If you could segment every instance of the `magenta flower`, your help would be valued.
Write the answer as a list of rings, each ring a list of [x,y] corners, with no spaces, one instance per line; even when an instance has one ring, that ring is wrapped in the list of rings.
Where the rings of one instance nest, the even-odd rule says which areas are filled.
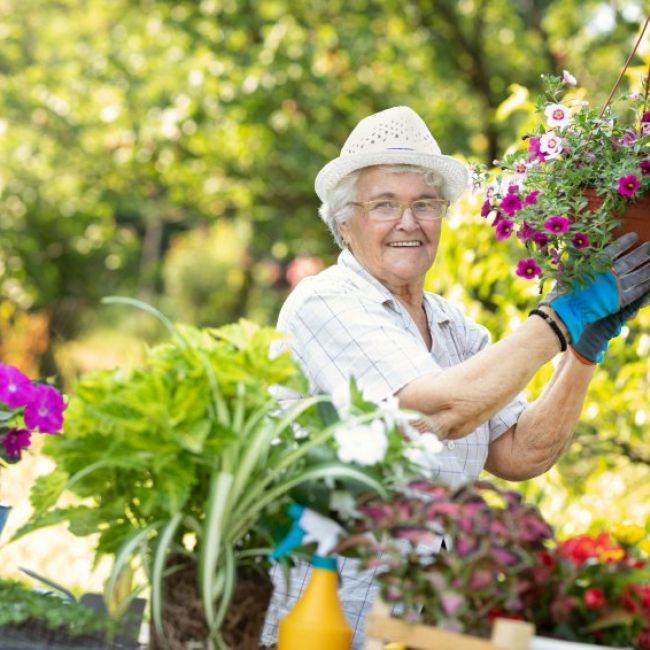
[[[583,249],[589,246],[589,238],[587,234],[582,232],[578,232],[573,236],[572,241],[573,246],[578,249]]]
[[[530,155],[528,160],[533,160],[538,159],[541,163],[545,161],[546,157],[540,148],[541,141],[539,137],[531,137],[528,141],[528,148]]]
[[[650,110],[649,112],[645,112],[642,117],[641,120],[642,123],[650,123]]]
[[[531,205],[537,202],[537,198],[539,196],[540,192],[539,190],[533,190],[529,194],[528,193],[524,199],[524,204],[527,205]]]
[[[541,274],[541,269],[538,265],[533,258],[527,258],[519,261],[515,272],[517,276],[528,279],[533,279]]]
[[[29,379],[15,367],[3,364],[0,364],[0,401],[11,409],[25,406],[31,398],[33,391],[33,387]]]
[[[517,234],[518,239],[524,243],[529,240],[532,239],[537,231],[533,228],[524,220],[520,229]]]
[[[43,433],[55,434],[62,428],[63,422],[63,412],[66,406],[60,393],[55,389],[48,385],[38,385],[33,388],[33,393],[32,398],[25,408],[24,418],[26,426],[30,429],[38,430]]]
[[[31,433],[28,429],[11,428],[5,435],[2,440],[2,444],[8,456],[20,458],[21,454],[21,450],[29,447],[31,443]]]
[[[496,225],[496,240],[503,240],[507,239],[511,236],[514,226],[513,222],[507,219],[503,219]]]
[[[533,234],[533,239],[540,249],[546,247],[549,241],[549,236],[542,232],[538,231]]]
[[[630,175],[623,176],[618,179],[618,185],[617,189],[619,193],[623,196],[632,197],[640,187],[640,181],[636,174],[628,174]]]
[[[644,160],[639,163],[639,166],[643,175],[645,176],[650,175],[650,159],[646,160]]]
[[[521,199],[516,194],[512,193],[508,193],[503,199],[500,204],[499,207],[509,215],[512,216],[523,207]]]
[[[544,228],[548,231],[554,234],[561,234],[566,232],[569,228],[571,223],[569,219],[565,217],[558,215],[554,215],[548,219],[544,223]]]
[[[486,199],[483,203],[481,208],[481,212],[480,213],[482,217],[487,217],[489,214],[492,208],[491,209],[491,204],[489,199]]]

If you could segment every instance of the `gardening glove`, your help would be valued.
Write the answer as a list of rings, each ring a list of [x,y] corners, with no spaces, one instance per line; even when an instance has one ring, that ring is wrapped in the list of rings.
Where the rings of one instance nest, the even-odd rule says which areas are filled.
[[[558,295],[555,290],[541,302],[550,305],[569,331],[572,343],[578,342],[586,326],[617,312],[640,298],[650,290],[650,246],[650,242],[646,242],[633,251],[624,252],[637,241],[638,237],[635,233],[626,233],[603,250],[613,260],[611,269],[598,275],[584,286],[574,285],[570,291]]]
[[[650,304],[650,292],[617,312],[586,326],[578,342],[571,347],[578,359],[587,365],[591,365],[602,362],[610,340],[619,335],[624,324],[628,319],[633,318],[640,309]]]

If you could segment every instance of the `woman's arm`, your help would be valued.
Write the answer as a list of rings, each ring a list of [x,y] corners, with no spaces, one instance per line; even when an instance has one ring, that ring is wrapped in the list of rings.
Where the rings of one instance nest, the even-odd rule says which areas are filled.
[[[566,447],[580,415],[589,383],[597,366],[580,363],[571,353],[566,353],[540,397],[523,411],[515,425],[490,444],[486,469],[496,476],[510,480],[524,480],[542,474],[551,467]]]
[[[538,317],[529,317],[516,331],[492,345],[485,348],[464,362],[442,371],[421,376],[409,383],[397,393],[401,407],[417,410],[426,415],[433,424],[433,430],[443,438],[457,438],[464,437],[490,418],[512,400],[529,382],[541,366],[552,358],[560,349],[557,336],[545,321]]]

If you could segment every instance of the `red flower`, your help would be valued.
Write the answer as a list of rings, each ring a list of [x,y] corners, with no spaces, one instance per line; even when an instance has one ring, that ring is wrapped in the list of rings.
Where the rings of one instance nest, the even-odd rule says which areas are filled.
[[[586,606],[590,609],[599,609],[605,605],[606,601],[605,594],[601,589],[595,588],[590,588],[585,591],[583,598]]]

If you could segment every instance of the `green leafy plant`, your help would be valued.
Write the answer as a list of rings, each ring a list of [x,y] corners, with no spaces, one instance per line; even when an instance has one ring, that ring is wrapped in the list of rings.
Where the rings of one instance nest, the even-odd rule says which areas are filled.
[[[550,280],[570,283],[605,269],[609,263],[601,250],[613,240],[613,234],[627,205],[650,192],[650,102],[646,77],[644,90],[623,96],[617,111],[608,105],[601,113],[593,109],[573,89],[576,80],[565,70],[564,77],[544,76],[545,94],[536,101],[536,111],[544,116],[542,123],[524,136],[525,144],[494,164],[501,170],[494,176],[477,167],[475,182],[481,186],[487,182],[481,215],[490,220],[497,240],[507,240],[514,234],[526,247],[526,257],[518,261],[515,274],[526,279]]]
[[[147,573],[152,589],[152,619],[158,634],[163,634],[163,586],[180,559],[195,564],[208,636],[220,647],[227,646],[220,633],[236,586],[238,570],[246,566],[265,572],[275,535],[286,522],[286,507],[299,487],[318,484],[347,489],[360,485],[376,494],[386,494],[384,483],[390,484],[394,465],[402,450],[416,445],[399,431],[399,411],[366,404],[358,394],[342,419],[326,395],[297,399],[289,406],[280,404],[279,393],[307,393],[305,380],[287,352],[270,358],[268,349],[279,334],[244,321],[215,330],[169,325],[171,340],[148,351],[143,368],[93,372],[76,383],[70,403],[64,437],[50,440],[44,450],[57,463],[54,471],[36,482],[31,497],[36,516],[18,535],[64,520],[75,535],[99,534],[97,554],[113,554],[115,561],[107,587],[109,602],[137,560]],[[343,426],[353,435],[383,417],[386,448],[381,456],[341,459],[337,434]],[[79,504],[57,509],[56,503],[66,489],[84,500]],[[138,593],[137,589],[122,601],[122,609]],[[304,491],[306,501],[321,490]]]
[[[0,639],[7,641],[14,639],[26,640],[49,641],[61,644],[65,642],[74,642],[75,647],[84,646],[95,648],[100,647],[108,647],[109,640],[116,631],[116,624],[110,619],[83,605],[67,602],[55,596],[34,592],[17,581],[9,580],[0,580]]]

